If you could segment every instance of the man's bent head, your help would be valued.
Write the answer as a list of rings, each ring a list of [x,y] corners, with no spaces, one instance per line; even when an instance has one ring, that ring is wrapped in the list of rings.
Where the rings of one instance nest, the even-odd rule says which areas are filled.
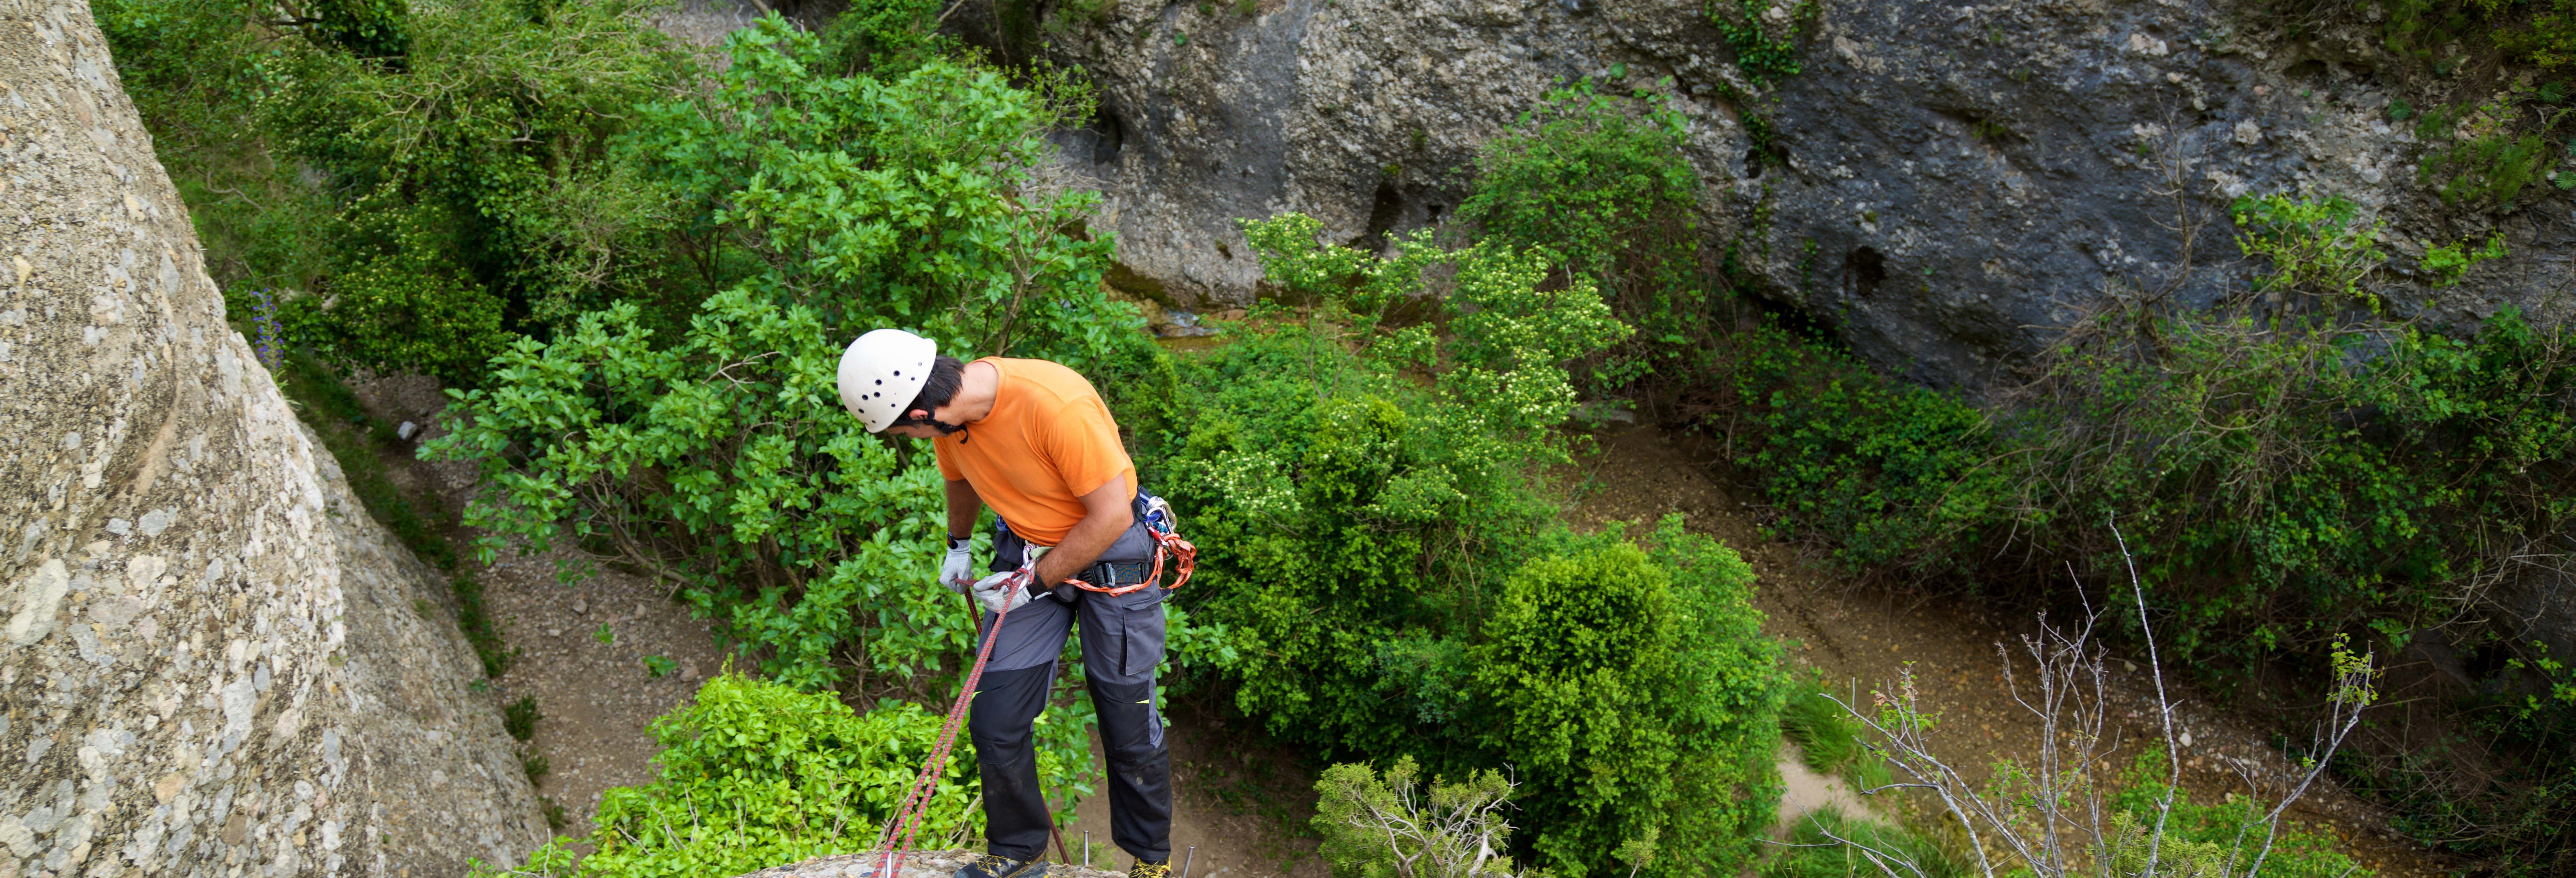
[[[938,419],[939,409],[951,403],[962,385],[962,364],[953,357],[939,355],[934,341],[899,329],[877,329],[859,336],[845,351],[838,368],[838,391],[845,408],[871,432],[928,439],[963,428]]]

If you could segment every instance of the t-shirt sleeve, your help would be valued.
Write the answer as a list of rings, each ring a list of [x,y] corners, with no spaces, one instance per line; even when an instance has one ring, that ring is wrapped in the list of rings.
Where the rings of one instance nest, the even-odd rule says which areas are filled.
[[[1113,419],[1097,397],[1087,397],[1065,405],[1047,431],[1047,453],[1066,485],[1077,497],[1087,494],[1132,471],[1133,465],[1122,444]]]
[[[936,462],[939,470],[944,478],[949,481],[960,481],[966,478],[951,456],[951,452],[946,441],[948,437],[943,436],[932,443]]]

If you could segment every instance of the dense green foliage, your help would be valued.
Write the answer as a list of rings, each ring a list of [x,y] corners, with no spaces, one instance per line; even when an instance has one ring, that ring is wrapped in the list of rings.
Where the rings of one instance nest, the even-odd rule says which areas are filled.
[[[870,436],[840,409],[833,373],[845,339],[886,323],[919,327],[953,351],[996,350],[1097,367],[1133,344],[1133,315],[1100,299],[1098,284],[1107,246],[1072,236],[1084,197],[1037,193],[1027,177],[1054,111],[1037,96],[1005,84],[998,74],[933,60],[890,81],[814,74],[824,47],[775,20],[733,36],[734,61],[710,107],[655,105],[639,138],[664,163],[655,176],[686,181],[718,206],[710,214],[760,266],[705,301],[676,338],[663,337],[631,302],[587,314],[548,344],[525,339],[494,360],[494,387],[458,396],[463,426],[430,450],[483,466],[485,490],[466,518],[494,534],[481,550],[488,556],[518,539],[537,552],[561,543],[662,575],[734,637],[764,649],[762,673],[803,685],[842,685],[856,691],[903,689],[967,644],[971,618],[942,591],[922,588],[940,551],[940,480],[927,459]]]
[[[427,372],[454,381],[476,381],[486,360],[518,333],[539,332],[585,309],[635,295],[664,268],[649,226],[648,191],[607,154],[634,105],[679,84],[683,65],[645,20],[643,0],[528,3],[486,0],[419,5],[384,2],[317,2],[307,16],[280,18],[267,3],[122,0],[101,5],[100,16],[146,119],[151,122],[209,248],[212,266],[229,290],[271,285],[291,292],[283,310],[298,342],[341,364]]]
[[[1829,806],[1804,817],[1791,830],[1787,846],[1776,849],[1758,870],[1762,878],[1878,878],[1892,873],[1910,878],[1965,878],[1973,871],[1933,841],[1904,828],[1872,820],[1852,818]],[[1882,869],[1862,847],[1884,859],[1889,869]]]
[[[1777,646],[1760,635],[1760,614],[1751,608],[1753,572],[1733,551],[1682,530],[1676,517],[1666,519],[1651,538],[1652,555],[1629,545],[1599,540],[1532,561],[1513,573],[1471,654],[1475,681],[1491,699],[1492,723],[1481,736],[1523,771],[1534,793],[1523,802],[1542,862],[1612,867],[1609,856],[1627,841],[1652,838],[1672,868],[1686,873],[1705,864],[1735,862],[1751,853],[1750,839],[1768,826],[1779,791],[1772,759],[1783,695]]]
[[[1667,387],[1691,379],[1691,355],[1711,337],[1708,273],[1700,257],[1699,180],[1681,151],[1685,121],[1664,99],[1641,91],[1633,101],[1595,93],[1589,81],[1548,93],[1511,134],[1491,140],[1478,155],[1478,186],[1457,212],[1484,240],[1524,248],[1543,247],[1555,254],[1561,270],[1588,280],[1612,308],[1638,331],[1588,360],[1587,385],[1618,390],[1646,381]]]
[[[660,778],[647,786],[608,789],[602,798],[594,829],[587,837],[554,839],[516,870],[478,869],[478,874],[668,878],[743,874],[823,855],[867,850],[913,780],[941,728],[941,717],[910,703],[889,702],[861,714],[827,694],[725,672],[703,684],[693,703],[655,721]],[[969,807],[980,787],[970,742],[960,741],[918,833],[936,846],[979,831],[982,813]],[[1050,787],[1075,782],[1081,756],[1041,750],[1040,775]],[[576,860],[576,841],[596,851]]]
[[[1886,380],[1832,349],[1765,326],[1740,335],[1727,367],[1731,413],[1752,453],[1745,458],[1783,508],[1785,529],[1835,534],[1836,556],[1855,568],[1890,564],[1927,573],[2011,571],[2032,558],[2032,575],[2068,556],[2114,569],[2113,516],[2150,575],[2151,600],[2183,616],[2181,650],[2249,658],[2275,648],[2314,644],[2368,622],[2393,632],[2446,619],[2466,582],[2576,517],[2576,414],[2566,394],[2576,383],[2576,353],[2561,330],[2535,327],[2507,308],[2474,337],[2331,323],[2322,317],[2160,313],[2129,305],[2104,312],[2065,336],[2043,359],[2044,373],[2014,394],[2015,409],[1991,414],[1955,397]],[[2285,261],[2266,284],[2347,296],[2364,265],[2286,255],[2345,251],[2314,246],[2263,252]]]
[[[1731,862],[1747,855],[1746,834],[1767,819],[1777,786],[1768,761],[1778,713],[1777,655],[1749,604],[1751,573],[1733,553],[1668,521],[1641,550],[1616,534],[1577,538],[1552,525],[1555,508],[1528,480],[1534,466],[1566,459],[1558,425],[1575,401],[1566,364],[1628,334],[1581,274],[1545,290],[1552,254],[1489,242],[1448,252],[1419,237],[1398,239],[1388,259],[1315,242],[1318,223],[1292,214],[1250,227],[1271,279],[1313,309],[1259,313],[1233,343],[1180,363],[1173,410],[1191,413],[1139,438],[1202,548],[1198,605],[1241,638],[1241,659],[1223,673],[1237,705],[1283,738],[1316,747],[1330,758],[1408,756],[1456,777],[1508,765],[1525,774],[1517,805],[1532,818],[1520,840],[1536,863],[1565,876],[1611,868],[1621,843],[1659,834],[1679,862]],[[1391,329],[1378,320],[1388,304],[1420,294],[1437,277],[1440,324]]]
[[[1505,878],[1518,874],[1507,852],[1514,827],[1507,818],[1514,785],[1499,772],[1486,769],[1454,784],[1438,777],[1423,785],[1418,764],[1408,755],[1397,759],[1382,775],[1366,764],[1342,764],[1329,767],[1315,785],[1320,798],[1310,822],[1320,836],[1319,853],[1341,874],[1357,878]]]
[[[1741,463],[1776,505],[1775,531],[1824,543],[1845,567],[1988,591],[2030,588],[2067,571],[2124,582],[2120,538],[2137,559],[2170,649],[2212,671],[2314,653],[2337,634],[2368,634],[2399,649],[2417,632],[2443,625],[2452,643],[2507,666],[2483,684],[2495,691],[2545,693],[2538,710],[2481,697],[2458,707],[2477,744],[2347,754],[2346,778],[2405,806],[2413,832],[2500,869],[2556,868],[2572,853],[2555,792],[2576,767],[2565,693],[2543,687],[2531,649],[2511,628],[2481,620],[2480,597],[2576,521],[2576,345],[2562,326],[2535,326],[2507,307],[2470,335],[2388,326],[2371,294],[2378,233],[2340,203],[2262,197],[2238,205],[2243,245],[2274,267],[2244,301],[2209,312],[2179,312],[2122,300],[2068,332],[2040,358],[2038,374],[1981,406],[1951,394],[1893,381],[1826,344],[1757,322],[1721,344],[1709,428],[1730,431]],[[2449,256],[2455,269],[2499,252],[2462,243]],[[2227,690],[2244,676],[2212,674],[2205,680]],[[2456,764],[2486,765],[2472,777]]]

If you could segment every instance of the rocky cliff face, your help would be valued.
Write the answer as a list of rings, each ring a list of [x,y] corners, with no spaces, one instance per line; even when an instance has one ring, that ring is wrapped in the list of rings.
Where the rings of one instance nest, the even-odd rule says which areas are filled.
[[[1819,0],[1804,23],[1792,3],[1753,7],[1774,35],[1795,31],[1800,72],[1766,83],[1746,76],[1702,0],[1110,0],[1097,18],[1055,12],[1058,36],[1020,36],[1018,46],[1087,68],[1102,86],[1102,114],[1088,129],[1064,135],[1066,163],[1102,181],[1126,270],[1114,282],[1187,308],[1241,304],[1253,298],[1260,271],[1234,220],[1304,210],[1352,242],[1436,222],[1471,190],[1474,151],[1554,85],[1589,76],[1609,91],[1641,87],[1672,95],[1691,120],[1690,157],[1712,190],[1709,246],[1732,247],[1759,276],[1758,292],[1830,326],[1863,355],[1932,383],[1981,386],[2119,285],[2201,302],[2243,285],[2224,205],[2245,192],[2339,193],[2394,221],[2396,266],[2407,270],[2424,247],[2505,230],[2517,256],[2463,293],[2414,289],[2395,304],[2445,322],[2484,316],[2508,298],[2531,305],[2568,274],[2565,198],[2501,217],[2441,209],[2415,175],[2422,147],[2385,112],[2398,89],[2449,89],[2380,50],[2376,32],[2358,28],[2294,42],[2268,38],[2233,5],[2195,0],[2015,0],[1957,5],[1909,0]],[[991,7],[959,19],[989,45],[1014,46]],[[2185,272],[2184,225],[2205,218]],[[1747,114],[1776,132],[1757,144]]]
[[[309,440],[252,350],[226,325],[222,300],[205,273],[187,215],[120,85],[105,46],[82,0],[0,0],[0,387],[0,619],[0,876],[367,874],[417,876],[461,873],[466,857],[514,862],[548,834],[492,704],[468,688],[480,669],[445,608],[443,583],[370,519],[349,493],[333,460]]]

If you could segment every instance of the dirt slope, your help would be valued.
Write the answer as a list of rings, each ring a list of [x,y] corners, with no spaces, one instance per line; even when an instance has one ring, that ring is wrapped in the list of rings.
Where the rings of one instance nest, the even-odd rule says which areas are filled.
[[[1708,474],[1721,450],[1649,427],[1599,437],[1599,449],[1568,469],[1567,483],[1578,497],[1567,517],[1580,528],[1621,520],[1651,521],[1670,511],[1683,512],[1692,530],[1716,536],[1740,551],[1761,576],[1755,602],[1769,616],[1765,631],[1790,643],[1792,664],[1802,675],[1814,670],[1862,694],[1892,684],[1905,664],[1912,662],[1925,697],[1954,720],[1943,756],[1962,766],[1987,766],[2004,757],[2028,756],[2038,739],[2038,724],[2012,702],[2001,673],[1996,644],[2018,644],[2018,636],[2037,630],[2031,619],[1996,617],[1948,598],[1915,598],[1854,586],[1810,564],[1798,547],[1764,538],[1758,526],[1759,509]],[[2267,785],[2262,795],[2272,798],[2293,765],[2267,745],[2264,728],[2212,705],[2187,688],[2174,683],[2180,732],[2190,735],[2184,785],[2205,802],[2245,787],[2226,763],[2246,765]],[[2293,806],[2293,818],[2329,825],[2359,862],[2389,878],[2443,875],[2437,860],[2389,830],[2386,815],[2327,782]],[[2141,666],[2115,661],[2114,673],[2131,707],[2123,741],[2152,742],[2152,690]]]

